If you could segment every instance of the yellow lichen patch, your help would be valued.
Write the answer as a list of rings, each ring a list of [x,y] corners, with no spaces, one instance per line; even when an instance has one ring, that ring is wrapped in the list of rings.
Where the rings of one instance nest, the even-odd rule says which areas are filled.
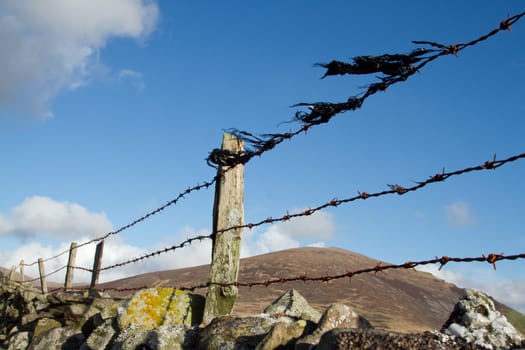
[[[139,329],[145,330],[157,328],[162,325],[171,324],[183,324],[187,320],[191,320],[190,297],[186,292],[170,288],[162,288],[152,288],[140,291],[134,294],[123,306],[119,313],[119,327],[123,329],[131,325]]]

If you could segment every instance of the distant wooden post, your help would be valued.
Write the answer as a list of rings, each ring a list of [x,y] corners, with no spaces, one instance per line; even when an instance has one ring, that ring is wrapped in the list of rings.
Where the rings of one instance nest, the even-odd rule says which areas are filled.
[[[16,265],[13,265],[10,270],[9,275],[8,277],[10,281],[13,280],[14,280],[14,276],[16,269]]]
[[[96,285],[98,282],[99,274],[101,266],[104,244],[104,240],[101,241],[101,242],[97,244],[96,249],[93,267],[92,277],[90,287],[90,289],[94,289]]]
[[[45,276],[44,263],[43,259],[39,257],[38,261],[40,277],[40,281],[42,294],[47,294],[48,292]]]
[[[25,281],[25,277],[24,268],[25,267],[24,260],[21,260],[20,262],[19,269],[20,267],[21,281],[23,282]]]
[[[213,214],[213,230],[215,234],[213,242],[212,261],[209,276],[210,285],[208,288],[203,321],[208,324],[214,317],[231,314],[238,294],[238,289],[235,285],[221,286],[213,283],[228,284],[237,282],[238,278],[242,228],[216,233],[230,227],[243,225],[244,219],[244,166],[240,164],[225,172],[228,167],[218,167],[218,178],[216,184]],[[233,135],[225,133],[223,136],[222,149],[235,153],[244,151],[243,142]]]
[[[73,277],[75,263],[76,257],[77,244],[76,242],[72,242],[70,248],[68,262],[66,273],[64,289],[67,291],[71,288]]]

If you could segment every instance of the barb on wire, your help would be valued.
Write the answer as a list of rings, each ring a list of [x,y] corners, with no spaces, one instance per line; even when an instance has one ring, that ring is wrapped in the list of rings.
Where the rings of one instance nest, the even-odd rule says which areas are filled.
[[[102,271],[124,266],[129,264],[134,263],[165,253],[178,249],[182,248],[190,244],[195,241],[201,241],[205,239],[211,239],[213,235],[209,234],[210,235],[201,235],[189,238],[179,244],[149,253],[145,254],[141,256],[130,259],[126,261],[107,266],[101,268],[100,271]]]
[[[217,231],[217,234],[236,229],[248,228],[249,229],[266,224],[287,221],[293,218],[312,215],[314,213],[329,207],[337,207],[342,204],[352,202],[358,200],[364,200],[373,197],[378,197],[386,195],[395,194],[401,195],[418,190],[430,184],[438,182],[442,182],[451,177],[475,171],[490,170],[494,170],[506,164],[525,158],[525,153],[521,153],[498,161],[495,156],[492,161],[485,161],[483,164],[458,170],[447,172],[443,169],[442,172],[434,175],[425,180],[417,182],[414,186],[404,187],[397,184],[387,186],[391,189],[372,193],[358,191],[357,195],[353,197],[342,199],[335,198],[325,203],[314,208],[310,208],[303,211],[291,214],[289,213],[277,218],[267,218],[254,223],[249,223],[241,225],[229,227],[222,230]]]
[[[309,103],[298,103],[291,107],[307,107],[308,111],[297,111],[292,121],[301,123],[301,127],[292,132],[257,135],[236,129],[228,131],[249,144],[248,150],[238,153],[226,152],[219,149],[212,150],[207,159],[208,164],[215,167],[220,166],[232,167],[238,164],[245,164],[254,157],[272,149],[279,144],[309,130],[313,126],[327,123],[335,116],[341,113],[359,109],[367,98],[397,83],[403,82],[434,60],[445,55],[457,55],[461,51],[488,39],[503,30],[511,30],[512,25],[525,16],[525,11],[501,22],[499,26],[483,36],[466,43],[459,43],[452,45],[445,45],[428,41],[412,41],[416,45],[423,46],[407,54],[386,54],[378,56],[359,56],[353,58],[353,63],[334,61],[324,64],[315,64],[327,69],[322,78],[333,75],[383,73],[383,75],[378,77],[379,81],[368,85],[364,93],[348,98],[346,102],[336,103],[319,102]]]
[[[418,261],[410,261],[400,264],[387,264],[379,263],[372,267],[350,271],[340,274],[309,277],[304,274],[297,276],[285,278],[281,277],[264,281],[250,282],[222,283],[207,283],[223,286],[227,286],[234,285],[238,287],[268,286],[273,284],[297,281],[329,282],[330,281],[345,278],[351,278],[360,274],[384,272],[387,270],[398,269],[412,269],[418,266],[433,264],[440,264],[440,268],[450,262],[462,262],[466,263],[475,262],[486,262],[492,264],[495,270],[495,263],[504,260],[510,260],[525,259],[525,253],[506,256],[502,253],[498,254],[490,253],[492,254],[484,255],[477,257],[465,257],[467,258],[456,257],[452,258],[447,256],[437,257],[434,259]]]
[[[93,272],[93,269],[92,268],[88,268],[79,266],[71,266],[75,269],[82,270],[80,271],[85,271],[91,273]]]
[[[496,270],[496,262],[505,260],[510,261],[521,259],[525,259],[525,253],[505,256],[502,252],[498,254],[493,253],[486,255],[484,254],[477,257],[451,257],[447,256],[437,257],[433,259],[417,261],[409,261],[399,264],[387,264],[380,262],[373,266],[366,268],[355,270],[347,270],[343,273],[334,275],[326,275],[309,277],[306,273],[300,275],[289,277],[282,277],[260,281],[248,281],[227,283],[211,282],[207,282],[190,286],[170,286],[180,290],[192,291],[207,288],[211,285],[225,286],[248,287],[262,286],[267,287],[274,284],[280,284],[299,281],[306,282],[329,282],[335,280],[346,278],[350,280],[355,276],[372,273],[376,274],[380,272],[384,273],[388,270],[407,269],[414,269],[415,267],[432,264],[440,264],[440,269],[450,262],[462,263],[481,262],[486,262],[492,265]],[[139,286],[141,287],[123,288],[114,287],[108,288],[95,288],[95,290],[105,292],[130,292],[150,288],[147,286]]]
[[[59,272],[67,268],[67,265],[65,265],[49,273],[48,273],[43,276],[42,277],[46,278]],[[37,281],[41,279],[41,277],[37,277],[39,278],[35,278],[25,281],[29,283]]]
[[[258,226],[279,222],[287,221],[297,217],[313,215],[316,212],[331,207],[337,207],[342,204],[352,202],[360,199],[362,200],[370,198],[393,194],[403,195],[404,193],[415,191],[435,182],[442,182],[451,177],[475,171],[488,170],[494,170],[505,164],[521,159],[525,158],[525,152],[502,160],[497,160],[495,156],[492,161],[486,161],[480,165],[466,168],[446,173],[444,168],[441,173],[431,176],[426,180],[418,182],[414,186],[408,187],[403,187],[399,185],[387,185],[390,189],[373,193],[359,192],[356,196],[344,199],[339,199],[335,198],[319,206],[295,213],[287,213],[281,217],[275,218],[270,217],[256,222],[247,223],[242,225],[232,226],[222,229],[208,235],[201,235],[189,238],[179,244],[149,253],[118,263],[101,268],[101,271],[107,270],[137,262],[190,245],[194,241],[201,241],[205,239],[213,239],[214,234],[218,234],[237,229],[242,229],[246,228],[251,229]]]
[[[179,200],[183,198],[187,195],[195,191],[198,191],[202,189],[206,189],[213,185],[216,181],[217,177],[214,177],[213,179],[191,187],[180,193],[173,199],[165,203],[165,204],[158,208],[149,212],[143,216],[120,228],[114,231],[112,231],[104,235],[85,242],[77,245],[77,249],[84,246],[104,240],[112,235],[116,235],[125,230],[130,228],[154,215],[158,214],[170,206],[176,204]],[[68,253],[69,249],[61,252],[53,256],[43,259],[44,262],[50,261]],[[23,266],[32,266],[37,264],[38,260],[28,264],[23,264]]]

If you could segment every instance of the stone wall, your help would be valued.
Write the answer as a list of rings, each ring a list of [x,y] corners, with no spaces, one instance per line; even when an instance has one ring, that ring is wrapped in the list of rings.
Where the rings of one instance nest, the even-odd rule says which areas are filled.
[[[44,296],[27,284],[4,280],[0,284],[0,348],[12,350],[27,349],[109,349],[113,350],[144,349],[321,349],[516,349],[524,345],[521,336],[495,309],[489,298],[476,291],[469,290],[441,331],[429,332],[418,334],[403,334],[375,330],[369,322],[346,305],[333,303],[321,314],[311,307],[297,291],[291,289],[257,315],[249,317],[237,317],[227,316],[217,317],[207,324],[201,323],[205,299],[201,296],[169,288],[153,288],[141,290],[129,298],[120,300],[98,292],[57,293]]]

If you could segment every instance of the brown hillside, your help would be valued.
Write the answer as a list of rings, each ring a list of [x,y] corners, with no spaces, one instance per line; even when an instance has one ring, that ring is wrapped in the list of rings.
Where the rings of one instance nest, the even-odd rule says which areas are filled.
[[[320,311],[324,310],[330,303],[339,302],[347,304],[366,317],[375,327],[404,332],[414,332],[437,329],[446,321],[455,304],[462,294],[462,290],[427,273],[410,270],[390,270],[386,273],[356,275],[350,281],[347,279],[335,280],[328,283],[312,282],[292,282],[271,285],[267,287],[241,287],[234,314],[239,315],[258,314],[265,307],[289,288],[295,288],[316,308]],[[354,270],[376,266],[378,261],[359,254],[336,248],[298,248],[242,259],[239,278],[239,282],[262,281],[283,277],[289,277],[305,274],[309,277],[340,274],[350,270]],[[207,280],[209,267],[206,265],[195,267],[144,274],[99,285],[98,288],[129,288],[143,286],[164,286],[187,287],[201,284]],[[206,289],[201,289],[195,292],[205,295]]]

